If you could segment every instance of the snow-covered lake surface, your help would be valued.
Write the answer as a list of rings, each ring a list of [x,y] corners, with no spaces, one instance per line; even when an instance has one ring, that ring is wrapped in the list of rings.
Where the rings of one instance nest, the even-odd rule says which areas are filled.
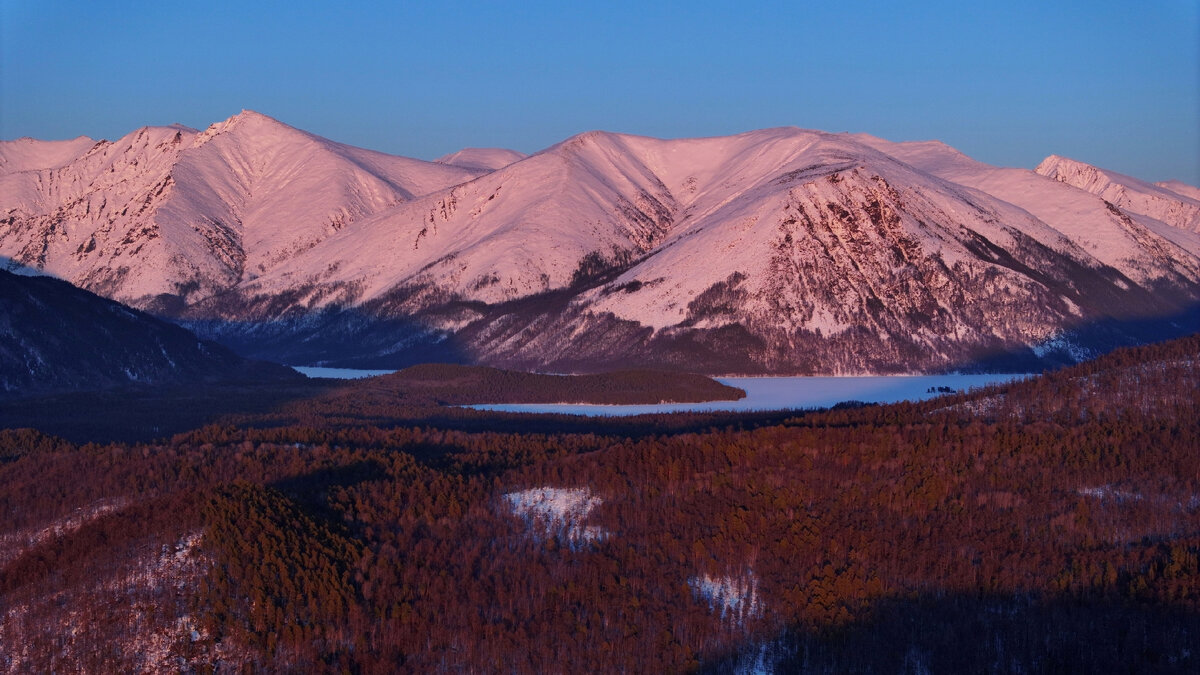
[[[780,377],[716,378],[719,382],[745,390],[748,396],[740,400],[697,403],[631,405],[560,404],[482,404],[467,406],[475,409],[508,412],[553,413],[595,416],[620,416],[676,412],[730,411],[763,411],[830,407],[844,401],[860,401],[868,403],[884,403],[923,400],[940,394],[938,387],[946,387],[958,391],[1029,377],[1024,374],[973,374],[967,375],[873,376],[843,377]]]
[[[391,370],[368,370],[337,368],[292,366],[293,369],[310,378],[355,379],[360,379],[380,375],[389,374],[397,371]]]

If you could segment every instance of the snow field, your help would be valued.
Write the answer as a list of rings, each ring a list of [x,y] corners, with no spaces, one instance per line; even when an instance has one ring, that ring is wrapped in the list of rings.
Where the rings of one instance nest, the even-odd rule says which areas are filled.
[[[594,542],[602,541],[610,535],[600,527],[583,524],[590,512],[601,504],[602,500],[585,488],[564,488],[540,487],[505,494],[501,496],[513,513],[524,521],[531,535],[538,541],[553,539],[573,550],[578,550]]]
[[[763,604],[758,592],[758,581],[753,571],[748,569],[740,576],[723,575],[713,576],[707,573],[689,578],[688,585],[696,598],[703,601],[725,621],[738,625],[751,618],[760,616],[763,610]]]

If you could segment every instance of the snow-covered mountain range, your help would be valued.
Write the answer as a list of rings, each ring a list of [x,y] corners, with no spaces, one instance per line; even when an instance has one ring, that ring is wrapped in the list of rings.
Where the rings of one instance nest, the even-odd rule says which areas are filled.
[[[896,372],[1058,361],[1155,334],[1189,330],[1200,298],[1200,190],[1175,182],[1152,184],[1053,155],[1034,171],[986,166],[938,142],[894,143],[872,137],[781,128],[717,138],[666,140],[600,132],[584,133],[530,156],[502,149],[467,149],[430,163],[340,145],[249,111],[200,132],[179,126],[142,128],[115,142],[17,140],[0,143],[0,255],[115,299],[171,318],[253,356],[299,363],[394,366],[425,360],[458,360],[543,370],[587,370],[636,365],[676,367],[715,373],[831,373]]]

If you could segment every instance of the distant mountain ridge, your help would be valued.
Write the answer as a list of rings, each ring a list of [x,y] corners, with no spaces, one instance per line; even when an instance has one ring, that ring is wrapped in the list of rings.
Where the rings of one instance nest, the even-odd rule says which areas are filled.
[[[181,127],[144,128],[114,143],[11,141],[0,146],[0,253],[101,293],[162,314],[253,356],[296,363],[397,367],[432,359],[561,372],[649,366],[726,373],[847,373],[927,371],[991,365],[1035,368],[1191,326],[1200,294],[1200,202],[1172,183],[1151,184],[1052,155],[1035,171],[990,167],[937,142],[893,143],[875,137],[780,128],[716,138],[665,140],[602,132],[583,133],[530,156],[500,149],[468,149],[428,163],[342,146],[249,111],[199,132]]]
[[[338,145],[249,110],[200,132],[183,126],[144,127],[116,141],[49,143],[41,150],[49,159],[37,162],[41,142],[21,140],[2,145],[0,252],[22,263],[44,269],[79,286],[139,307],[165,311],[203,298],[261,274],[366,215],[477,175],[481,172]]]
[[[1099,196],[1123,210],[1153,218],[1172,226],[1200,233],[1200,199],[1186,190],[1172,189],[1168,185],[1152,184],[1052,154],[1034,170],[1039,174],[1090,192]]]
[[[471,169],[493,171],[509,165],[526,157],[525,154],[512,150],[501,148],[467,148],[438,158],[434,162]]]

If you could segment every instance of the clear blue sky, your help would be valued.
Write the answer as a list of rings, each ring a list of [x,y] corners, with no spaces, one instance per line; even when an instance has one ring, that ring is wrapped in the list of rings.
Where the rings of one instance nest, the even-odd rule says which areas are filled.
[[[534,152],[577,132],[600,129],[665,137],[719,135],[781,125],[837,131],[862,131],[893,140],[938,138],[989,164],[1032,167],[1047,153],[1061,154],[1148,179],[1178,178],[1200,184],[1200,4],[1197,0],[944,2],[597,2],[581,8],[570,2],[433,2],[425,3],[225,2],[0,0],[0,138],[118,137],[142,125],[180,122],[200,129],[248,107],[338,141],[428,159],[468,146],[499,146]]]

